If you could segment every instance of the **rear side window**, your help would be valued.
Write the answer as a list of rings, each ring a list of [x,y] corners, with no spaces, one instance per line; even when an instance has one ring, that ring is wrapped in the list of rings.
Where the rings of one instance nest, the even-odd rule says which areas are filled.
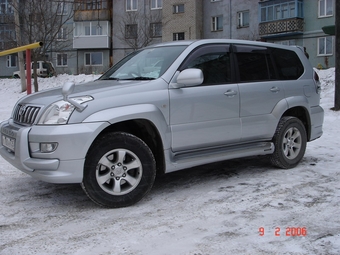
[[[268,49],[265,47],[252,46],[244,45],[237,45],[235,48],[235,52],[237,59],[237,63],[239,74],[239,78],[240,82],[244,82],[263,81],[272,80],[276,78],[274,66],[269,53]]]
[[[271,52],[273,56],[277,68],[279,79],[282,80],[295,80],[299,78],[303,73],[304,72],[304,68],[299,58],[294,51],[289,50],[272,48]]]

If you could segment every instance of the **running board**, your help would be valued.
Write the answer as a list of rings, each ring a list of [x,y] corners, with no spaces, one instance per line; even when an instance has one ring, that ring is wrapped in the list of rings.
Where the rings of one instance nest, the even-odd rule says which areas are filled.
[[[271,142],[258,142],[256,143],[246,144],[233,146],[213,148],[208,149],[204,150],[200,150],[187,152],[175,153],[172,158],[173,163],[175,164],[194,165],[203,164],[221,161],[231,159],[252,156],[272,154],[274,151],[275,145]]]

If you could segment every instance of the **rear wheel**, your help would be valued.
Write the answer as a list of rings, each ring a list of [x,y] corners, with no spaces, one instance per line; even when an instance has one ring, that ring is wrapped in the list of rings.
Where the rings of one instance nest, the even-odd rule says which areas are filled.
[[[129,206],[141,200],[151,189],[155,179],[156,172],[155,161],[152,153],[148,146],[140,139],[130,134],[121,132],[117,132],[108,134],[98,139],[91,148],[86,158],[85,162],[84,177],[82,185],[83,189],[89,197],[96,203],[103,206],[114,208]]]
[[[295,167],[299,163],[303,157],[306,149],[307,137],[305,128],[302,122],[298,119],[294,117],[282,117],[277,127],[273,140],[275,147],[275,151],[270,157],[272,164],[278,167],[286,169]]]

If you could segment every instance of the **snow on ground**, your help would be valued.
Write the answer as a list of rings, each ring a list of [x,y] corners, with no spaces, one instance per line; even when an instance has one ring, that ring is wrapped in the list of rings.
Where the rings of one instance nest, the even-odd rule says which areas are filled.
[[[104,209],[97,206],[86,197],[79,185],[64,185],[50,184],[38,181],[19,171],[0,158],[0,255],[61,254],[91,255],[96,254],[170,255],[273,254],[340,254],[340,183],[339,154],[340,112],[334,112],[329,109],[333,106],[334,88],[334,69],[318,71],[322,81],[322,105],[325,110],[324,135],[319,139],[308,144],[304,159],[296,168],[289,170],[274,169],[264,157],[257,157],[227,161],[199,167],[166,175],[157,179],[154,187],[149,195],[135,206],[119,209]],[[17,99],[26,94],[20,92],[19,80],[3,79],[0,83],[0,121],[8,118]],[[95,79],[95,76],[78,76],[60,75],[56,78],[40,79],[40,90],[54,86],[61,86],[65,81],[84,82]],[[304,228],[306,233],[300,232]]]

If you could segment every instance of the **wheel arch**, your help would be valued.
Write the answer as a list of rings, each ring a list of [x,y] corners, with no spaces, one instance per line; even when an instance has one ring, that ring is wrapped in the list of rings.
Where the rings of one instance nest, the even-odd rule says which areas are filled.
[[[290,116],[298,118],[303,124],[305,128],[307,135],[307,141],[310,141],[311,133],[311,123],[310,116],[308,111],[305,107],[301,106],[296,106],[291,108],[290,108],[285,111],[282,116]]]
[[[156,160],[156,164],[157,174],[165,174],[165,162],[163,146],[163,142],[160,134],[155,125],[149,120],[139,118],[141,119],[135,119],[127,120],[115,123],[112,124],[101,131],[94,140],[89,150],[89,151],[96,140],[108,133],[117,132],[125,132],[133,135],[139,138],[145,142],[151,150]]]

